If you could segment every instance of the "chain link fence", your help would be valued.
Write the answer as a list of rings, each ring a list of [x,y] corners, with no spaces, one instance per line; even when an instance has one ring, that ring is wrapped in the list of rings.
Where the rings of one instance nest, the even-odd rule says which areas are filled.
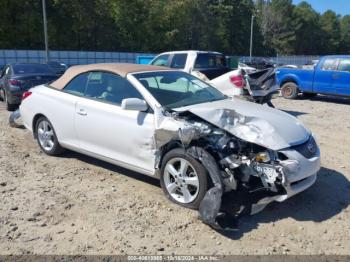
[[[251,59],[256,58],[262,58],[274,61],[275,63],[283,65],[294,65],[299,66],[304,65],[309,62],[313,60],[319,60],[321,56],[278,56],[276,57],[254,57]],[[240,56],[234,56],[237,57],[239,59],[249,60],[251,58],[248,56],[244,56],[238,57]]]

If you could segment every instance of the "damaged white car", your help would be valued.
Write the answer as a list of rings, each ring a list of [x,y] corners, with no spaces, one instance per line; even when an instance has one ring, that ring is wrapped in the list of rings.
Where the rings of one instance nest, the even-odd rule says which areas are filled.
[[[165,194],[171,201],[186,207],[199,209],[201,219],[215,228],[221,228],[217,218],[220,213],[221,199],[224,192],[247,189],[251,191],[262,190],[267,193],[253,208],[252,213],[260,210],[271,201],[282,201],[308,188],[315,182],[317,173],[320,167],[320,151],[312,135],[299,120],[282,111],[237,99],[229,99],[210,85],[187,73],[156,66],[124,64],[95,64],[70,67],[63,76],[51,84],[38,86],[24,93],[20,111],[25,127],[32,131],[42,150],[49,155],[56,155],[62,152],[64,148],[74,150],[141,173],[159,178]]]

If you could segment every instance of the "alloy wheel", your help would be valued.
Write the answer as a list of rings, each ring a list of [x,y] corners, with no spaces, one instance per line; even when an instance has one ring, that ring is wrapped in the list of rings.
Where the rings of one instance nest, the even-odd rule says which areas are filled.
[[[186,204],[193,202],[196,198],[198,194],[199,190],[199,179],[196,171],[193,167],[189,161],[183,158],[177,157],[178,158],[173,158],[168,161],[165,167],[164,174],[164,182],[166,189],[172,198],[176,201],[181,203]]]
[[[54,134],[53,130],[49,122],[45,120],[43,120],[39,123],[37,133],[38,131],[38,139],[41,146],[47,151],[51,151],[53,148],[55,143],[53,142],[55,141]]]

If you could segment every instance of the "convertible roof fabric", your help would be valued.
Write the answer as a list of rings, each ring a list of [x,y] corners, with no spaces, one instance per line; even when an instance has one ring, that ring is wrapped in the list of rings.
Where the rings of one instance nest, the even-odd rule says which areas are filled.
[[[82,73],[92,71],[106,71],[110,72],[115,73],[123,77],[124,77],[129,73],[141,72],[150,71],[169,70],[169,68],[157,66],[149,65],[136,64],[126,63],[102,63],[100,64],[95,64],[81,65],[73,66],[67,69],[65,73],[59,78],[55,81],[50,84],[51,87],[58,89],[63,89],[73,78]]]

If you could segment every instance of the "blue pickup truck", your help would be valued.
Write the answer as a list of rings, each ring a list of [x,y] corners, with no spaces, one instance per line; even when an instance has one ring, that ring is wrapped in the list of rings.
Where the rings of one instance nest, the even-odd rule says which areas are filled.
[[[311,97],[320,94],[325,94],[346,96],[350,96],[350,56],[324,56],[320,60],[313,69],[284,68],[280,68],[276,70],[277,81],[281,88],[281,93],[284,98],[293,99],[297,97],[300,92],[306,97]]]

